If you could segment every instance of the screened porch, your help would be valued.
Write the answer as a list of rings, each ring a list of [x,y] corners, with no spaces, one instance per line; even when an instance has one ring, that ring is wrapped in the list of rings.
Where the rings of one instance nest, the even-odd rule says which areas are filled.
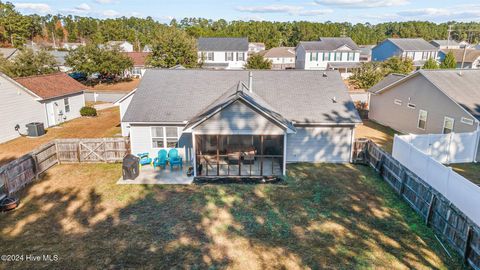
[[[250,176],[254,177],[269,176],[280,176],[284,174],[284,152],[285,146],[284,135],[194,135],[197,172],[197,176],[226,176]]]

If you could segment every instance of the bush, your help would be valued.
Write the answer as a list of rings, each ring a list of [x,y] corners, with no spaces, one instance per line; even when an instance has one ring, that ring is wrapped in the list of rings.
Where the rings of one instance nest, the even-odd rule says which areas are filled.
[[[95,108],[87,106],[83,107],[82,107],[80,111],[81,116],[88,116],[93,117],[97,116],[97,110]]]

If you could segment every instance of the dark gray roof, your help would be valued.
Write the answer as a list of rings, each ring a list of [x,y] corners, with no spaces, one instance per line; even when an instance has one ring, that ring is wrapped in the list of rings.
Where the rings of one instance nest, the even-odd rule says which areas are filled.
[[[480,120],[480,70],[470,70],[421,70],[420,73],[443,92],[458,103],[458,104],[464,108],[476,118]]]
[[[434,46],[438,48],[442,46],[443,47],[447,46],[447,43],[449,47],[450,46],[460,47],[460,45],[457,41],[453,40],[432,40],[430,43]]]
[[[388,40],[404,51],[433,51],[438,50],[437,48],[428,42],[421,38],[390,38],[386,40]]]
[[[283,117],[280,113],[269,104],[260,97],[253,92],[250,92],[243,82],[238,82],[235,86],[230,89],[225,93],[218,99],[213,102],[199,114],[190,120],[185,128],[187,128],[200,123],[223,108],[227,107],[233,103],[238,100],[242,100],[255,108],[259,109],[263,113],[269,118],[272,119],[284,127],[294,131],[296,130],[292,123],[287,119]]]
[[[406,75],[400,74],[389,74],[379,82],[369,89],[368,91],[374,93],[395,82],[406,77]]]
[[[218,38],[199,38],[197,42],[198,50],[201,51],[248,51],[249,42],[248,44],[248,38]]]
[[[328,65],[329,68],[357,68],[361,66],[361,63],[357,62],[329,62]]]
[[[125,115],[122,121],[129,122],[171,122],[182,123],[190,120],[210,106],[216,100],[240,81],[248,82],[248,71],[238,71],[224,70],[220,71],[204,70],[171,70],[149,69],[145,73]],[[255,100],[277,113],[286,119],[299,123],[313,123],[330,124],[357,123],[361,122],[353,103],[348,95],[346,87],[337,71],[325,71],[326,77],[321,76],[325,72],[313,71],[253,71],[253,95],[258,96]]]
[[[323,37],[318,41],[301,41],[299,45],[304,47],[306,51],[331,51],[336,50],[344,46],[346,46],[353,50],[360,50],[360,49],[357,45],[351,38],[345,37],[329,37],[327,38]]]

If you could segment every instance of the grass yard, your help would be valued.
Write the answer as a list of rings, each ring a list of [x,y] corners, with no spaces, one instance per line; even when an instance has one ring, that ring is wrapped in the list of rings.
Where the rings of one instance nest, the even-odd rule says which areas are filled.
[[[111,137],[121,133],[120,123],[119,108],[115,107],[109,109],[98,111],[98,116],[94,118],[82,117],[64,123],[56,127],[49,128],[44,136],[36,138],[20,137],[16,139],[0,144],[0,165],[15,159],[54,139],[61,138],[88,138]]]
[[[3,254],[54,254],[59,256],[59,261],[54,263],[22,262],[2,264],[3,268],[13,269],[36,268],[100,268],[119,269],[123,268],[170,269],[360,269],[462,269],[461,260],[457,257],[450,259],[435,239],[431,229],[426,227],[423,220],[405,203],[368,167],[348,165],[326,165],[298,164],[289,166],[289,177],[286,183],[277,185],[202,185],[180,186],[116,185],[121,173],[119,164],[85,164],[81,165],[59,165],[49,170],[44,179],[28,187],[20,207],[12,212],[0,213],[0,237]]]
[[[474,184],[479,185],[480,185],[480,164],[478,163],[459,163],[457,164],[450,164],[454,171],[473,182]]]
[[[388,127],[379,124],[373,121],[369,120],[364,120],[362,125],[358,126],[355,131],[355,138],[366,138],[370,139],[389,153],[392,153],[393,146],[393,142],[394,134],[400,134],[400,133]]]
[[[124,81],[116,83],[109,84],[101,83],[94,85],[96,86],[88,87],[92,90],[99,91],[122,91],[129,92],[138,87],[139,82],[140,84],[140,79],[136,78],[129,81]]]

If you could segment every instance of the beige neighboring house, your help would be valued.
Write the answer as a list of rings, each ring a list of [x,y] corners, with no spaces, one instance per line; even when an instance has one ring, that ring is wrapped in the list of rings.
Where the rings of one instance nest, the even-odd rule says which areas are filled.
[[[369,90],[370,94],[370,103],[369,118],[379,123],[390,127],[402,133],[423,134],[443,134],[452,132],[461,133],[479,130],[480,112],[480,70],[465,69],[461,70],[421,70],[407,76],[395,74],[390,75]]]
[[[439,56],[440,61],[443,61],[447,53],[451,51],[453,54],[456,60],[457,64],[457,68],[476,69],[480,69],[480,50],[472,49],[452,49],[448,50],[444,50],[440,51]]]
[[[293,69],[295,68],[295,48],[293,47],[278,47],[265,51],[261,52],[260,54],[266,59],[270,60],[272,63],[272,69],[276,70]]]
[[[250,42],[248,46],[248,53],[259,53],[265,50],[266,48],[265,44],[260,42]]]

